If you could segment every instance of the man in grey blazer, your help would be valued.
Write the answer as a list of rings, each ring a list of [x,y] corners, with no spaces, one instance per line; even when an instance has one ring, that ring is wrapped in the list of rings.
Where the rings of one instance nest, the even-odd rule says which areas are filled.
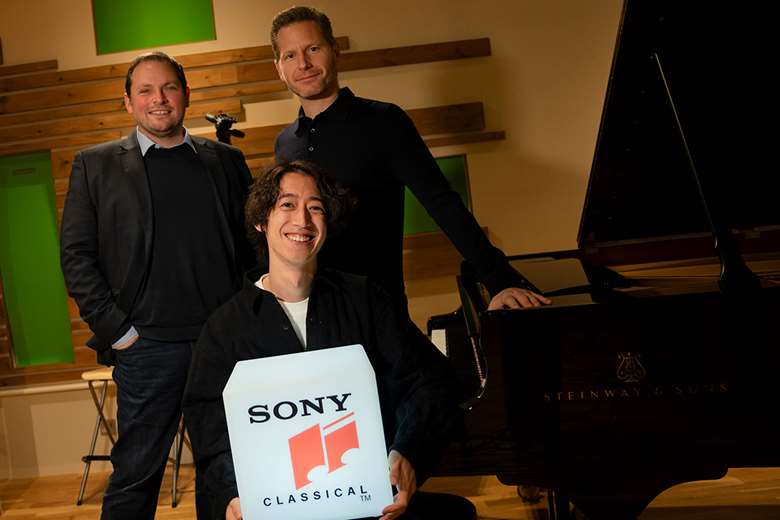
[[[104,496],[101,519],[137,519],[154,518],[158,493],[168,454],[181,416],[181,402],[193,344],[209,314],[239,290],[243,273],[254,261],[254,255],[244,233],[243,208],[251,177],[240,150],[227,145],[190,135],[182,124],[189,101],[189,89],[182,66],[166,54],[157,52],[141,55],[128,67],[124,98],[126,109],[135,119],[138,127],[127,138],[83,150],[74,160],[62,221],[61,257],[67,288],[94,335],[88,342],[102,364],[113,365],[117,394],[119,436],[110,456],[114,469]]]

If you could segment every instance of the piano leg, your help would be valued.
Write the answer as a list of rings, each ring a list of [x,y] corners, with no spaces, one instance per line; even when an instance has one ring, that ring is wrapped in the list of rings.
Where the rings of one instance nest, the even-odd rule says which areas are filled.
[[[557,490],[549,489],[547,494],[548,500],[548,516],[549,520],[571,520],[573,513],[570,508],[568,498],[558,491]]]

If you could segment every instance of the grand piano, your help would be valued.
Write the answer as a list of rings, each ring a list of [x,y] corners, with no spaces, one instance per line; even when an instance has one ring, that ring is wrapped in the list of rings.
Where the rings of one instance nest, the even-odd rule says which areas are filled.
[[[727,3],[627,0],[624,5],[576,250],[510,258],[519,281],[553,298],[551,307],[486,312],[487,295],[465,263],[458,280],[463,308],[428,320],[429,333],[443,339],[464,388],[466,431],[445,453],[439,475],[495,474],[504,484],[540,486],[554,491],[549,506],[551,518],[567,518],[569,501],[590,520],[636,518],[657,494],[676,483],[722,477],[730,467],[780,467],[780,223],[779,184],[764,140],[769,97],[762,93],[770,48],[761,44],[761,13],[740,11]]]

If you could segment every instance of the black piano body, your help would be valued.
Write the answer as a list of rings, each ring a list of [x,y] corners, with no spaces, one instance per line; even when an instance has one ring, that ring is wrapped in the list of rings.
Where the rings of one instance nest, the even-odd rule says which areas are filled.
[[[775,324],[780,313],[780,286],[769,280],[758,298],[748,301],[723,296],[717,289],[717,278],[686,281],[683,293],[662,278],[632,279],[631,295],[593,294],[558,296],[553,307],[480,313],[480,354],[486,381],[483,392],[466,415],[467,437],[453,444],[440,469],[441,475],[496,474],[504,484],[531,484],[557,490],[591,518],[635,518],[660,491],[680,482],[723,477],[729,467],[780,467],[780,377],[780,328]],[[478,392],[475,365],[461,316],[454,315],[446,331],[448,347],[462,373],[463,385],[473,393]],[[712,266],[695,266],[706,271]]]
[[[629,1],[625,3],[576,250],[511,258],[513,265],[534,286],[555,300],[551,307],[486,312],[486,296],[465,264],[460,280],[463,308],[455,313],[431,318],[428,329],[445,329],[448,350],[468,395],[476,395],[466,416],[467,433],[446,452],[440,474],[495,474],[506,484],[531,484],[558,490],[590,518],[635,518],[658,493],[679,482],[723,477],[729,467],[780,467],[780,205],[774,201],[780,181],[768,173],[766,151],[758,145],[762,100],[751,76],[728,60],[750,47],[752,59],[764,52],[749,26],[731,11],[715,12],[710,2]],[[722,279],[723,269],[731,273],[728,285]],[[476,364],[486,379],[481,387]]]

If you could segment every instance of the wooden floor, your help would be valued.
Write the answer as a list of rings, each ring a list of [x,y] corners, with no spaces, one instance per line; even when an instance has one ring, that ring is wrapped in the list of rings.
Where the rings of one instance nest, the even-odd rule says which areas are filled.
[[[642,515],[640,520],[780,520],[780,468],[759,469],[733,469],[722,480],[690,483],[677,486],[660,495]],[[45,477],[35,479],[6,481],[0,484],[0,501],[3,519],[46,520],[93,520],[99,518],[101,495],[107,481],[107,474],[95,474],[90,476],[84,503],[80,506],[74,505],[80,482],[80,475]],[[544,502],[535,506],[524,504],[513,487],[501,485],[494,477],[433,478],[424,488],[430,491],[451,492],[467,497],[475,503],[481,519],[500,520],[543,520],[547,518]],[[180,520],[195,518],[194,497],[194,474],[191,466],[183,466],[180,478],[180,505],[175,509],[170,506],[170,475],[166,474],[157,511],[157,519]]]

